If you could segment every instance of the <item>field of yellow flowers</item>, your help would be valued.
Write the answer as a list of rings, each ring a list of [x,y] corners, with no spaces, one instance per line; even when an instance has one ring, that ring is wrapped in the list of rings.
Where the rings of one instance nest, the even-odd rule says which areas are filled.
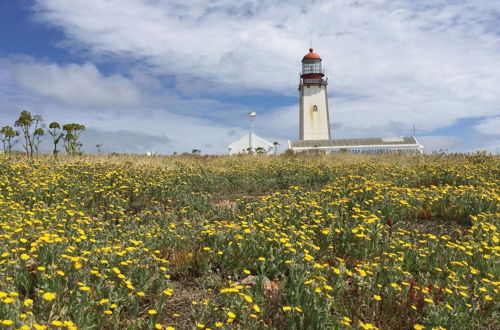
[[[500,158],[482,155],[401,157],[397,156],[225,157],[62,157],[57,161],[47,157],[29,162],[23,158],[0,156],[0,329],[189,329],[193,328],[290,329],[499,329],[499,216]]]

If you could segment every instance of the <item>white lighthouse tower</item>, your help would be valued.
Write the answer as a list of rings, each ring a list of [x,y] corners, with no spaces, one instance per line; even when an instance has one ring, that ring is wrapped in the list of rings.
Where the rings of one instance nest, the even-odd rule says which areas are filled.
[[[327,80],[323,79],[324,75],[324,71],[321,64],[322,60],[318,54],[314,53],[311,47],[309,53],[304,56],[302,60],[302,71],[300,77],[299,91],[300,95],[300,125],[299,140],[330,140],[330,131],[329,114],[327,92]]]

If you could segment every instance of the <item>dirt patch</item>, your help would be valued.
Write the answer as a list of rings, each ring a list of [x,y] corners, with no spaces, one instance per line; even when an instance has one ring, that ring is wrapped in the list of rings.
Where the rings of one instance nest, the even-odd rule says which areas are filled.
[[[225,199],[227,200],[222,200],[217,202],[213,202],[212,205],[215,207],[223,208],[228,209],[234,212],[237,210],[237,203],[233,201],[229,200]]]
[[[162,311],[162,317],[160,322],[164,325],[174,326],[177,329],[190,329],[196,326],[196,320],[192,317],[193,307],[192,301],[196,301],[199,302],[204,299],[211,298],[212,296],[209,292],[189,282],[171,282],[174,286],[174,294],[165,304]]]

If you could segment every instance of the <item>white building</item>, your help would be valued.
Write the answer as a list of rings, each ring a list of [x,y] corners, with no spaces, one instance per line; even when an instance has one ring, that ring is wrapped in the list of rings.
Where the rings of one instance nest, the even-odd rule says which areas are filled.
[[[340,152],[363,153],[401,152],[404,153],[413,152],[423,153],[424,148],[417,140],[414,136],[409,137],[398,137],[376,138],[346,139],[314,140],[303,140],[289,141],[289,148],[295,151],[300,152],[323,151],[327,153]]]
[[[302,70],[298,89],[300,97],[299,127],[299,140],[293,141],[288,141],[289,148],[295,151],[302,152],[307,152],[323,150],[328,153],[333,152],[371,153],[384,152],[414,152],[423,153],[424,147],[418,142],[414,136],[352,139],[331,139],[327,90],[328,80],[323,79],[322,58],[311,49],[302,59]]]
[[[251,147],[252,153],[256,153],[260,150],[263,150],[263,153],[268,154],[272,154],[274,151],[274,145],[270,142],[254,134],[248,133],[243,136],[243,137],[232,143],[228,146],[228,151],[229,155],[244,154],[248,154]]]

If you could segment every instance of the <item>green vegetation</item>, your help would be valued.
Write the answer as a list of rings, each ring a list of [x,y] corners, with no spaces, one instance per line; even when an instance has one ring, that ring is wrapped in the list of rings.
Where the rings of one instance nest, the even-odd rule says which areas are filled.
[[[5,126],[0,129],[0,140],[3,145],[3,152],[6,154],[11,153],[14,145],[20,141],[16,138],[20,136],[21,144],[28,158],[32,158],[40,152],[39,148],[45,133],[45,126],[43,117],[39,115],[32,115],[29,111],[23,110],[13,126],[20,129],[20,132],[8,125]],[[84,125],[76,123],[65,124],[62,128],[66,133],[60,132],[62,126],[57,122],[51,122],[47,131],[51,136],[54,144],[53,155],[56,158],[58,154],[57,144],[63,139],[65,149],[68,155],[82,155],[81,149],[82,145],[78,138],[85,129]]]
[[[498,293],[499,288],[498,245],[499,158],[484,155],[466,156],[360,156],[340,154],[335,156],[227,157],[186,156],[182,157],[41,157],[29,163],[13,156],[0,158],[0,322],[7,328],[34,327],[100,329],[192,328],[297,329],[361,328],[368,329],[493,329],[499,327]]]

